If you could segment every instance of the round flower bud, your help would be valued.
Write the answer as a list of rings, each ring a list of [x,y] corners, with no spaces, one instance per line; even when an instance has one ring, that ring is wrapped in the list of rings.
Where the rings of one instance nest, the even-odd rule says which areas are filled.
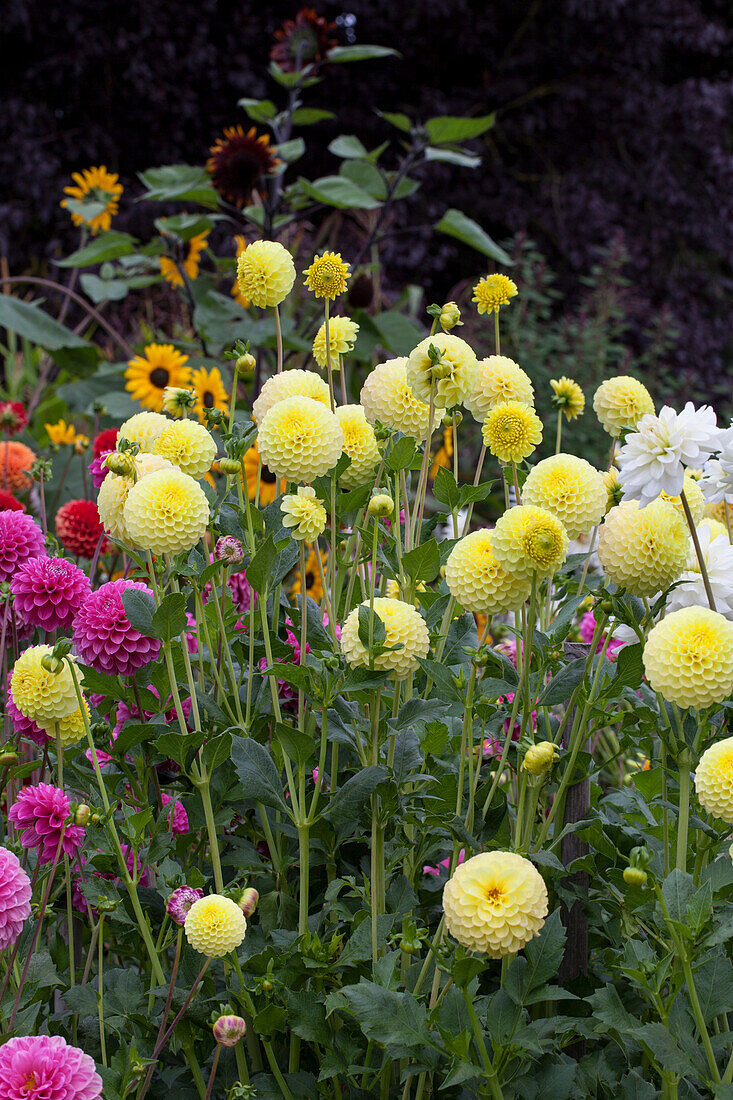
[[[256,368],[256,358],[249,352],[238,357],[235,364],[236,373],[240,375],[245,379],[252,376]]]
[[[479,361],[475,383],[465,402],[466,406],[476,420],[480,422],[485,421],[489,411],[496,405],[508,402],[517,402],[534,407],[534,389],[530,378],[516,362],[505,356],[493,355]]]
[[[211,958],[223,956],[236,949],[244,939],[246,928],[246,920],[240,907],[232,900],[221,895],[214,894],[202,898],[194,902],[186,915],[184,927],[187,941],[194,949]]]
[[[494,851],[477,855],[460,864],[446,884],[443,893],[443,908],[448,932],[467,949],[488,954],[492,958],[499,958],[516,953],[541,930],[548,912],[548,895],[542,877],[530,861],[515,853]]]
[[[386,597],[376,597],[373,604],[375,617],[381,619],[385,629],[384,646],[402,645],[400,649],[386,651],[374,658],[374,669],[378,671],[389,671],[393,680],[403,680],[419,668],[417,657],[425,658],[429,651],[429,635],[424,619],[415,607],[399,600]],[[340,643],[346,662],[353,667],[369,668],[369,654],[359,638],[359,608],[355,607],[350,613],[343,625]],[[360,605],[369,609],[369,600]]]
[[[163,412],[167,413],[172,416],[183,416],[188,410],[193,408],[196,403],[196,393],[192,390],[182,387],[168,386],[163,390],[162,405]]]
[[[592,530],[601,521],[606,509],[608,495],[602,474],[584,459],[567,454],[558,454],[541,461],[530,471],[522,490],[523,504],[543,507],[558,517],[565,526],[569,539],[573,539]]]
[[[568,537],[561,520],[545,509],[528,505],[520,505],[509,509],[498,520],[491,537],[491,542],[495,557],[506,569],[519,575],[548,575],[556,572],[565,560],[568,547]]]
[[[240,540],[233,536],[221,536],[216,543],[214,553],[216,559],[225,561],[229,565],[236,565],[242,562],[244,558],[244,552]]]
[[[212,436],[202,424],[189,420],[179,420],[171,423],[158,437],[153,448],[153,453],[165,458],[191,477],[199,479],[209,472],[217,450],[216,444]]]
[[[636,500],[623,502],[609,511],[600,529],[598,555],[607,576],[619,587],[638,597],[649,597],[657,594],[678,579],[687,563],[689,548],[689,536],[686,524],[670,503],[658,499],[642,509]]]
[[[360,400],[368,420],[373,424],[379,421],[392,431],[398,431],[417,440],[425,440],[428,433],[429,406],[417,398],[407,380],[407,358],[396,358],[377,365],[367,377],[361,391]],[[430,433],[434,430],[444,415],[444,408],[435,407]]]
[[[254,888],[251,887],[244,890],[239,900],[239,904],[245,917],[249,918],[256,910],[259,899],[259,892]]]
[[[594,410],[605,431],[614,438],[618,438],[623,431],[636,428],[643,415],[655,412],[654,404],[648,391],[642,383],[630,376],[618,376],[602,383],[595,392],[593,403]]]
[[[707,608],[695,606],[680,609],[669,614],[652,628],[647,638],[643,654],[644,667],[651,687],[667,701],[676,703],[683,708],[693,707],[702,708],[725,701],[733,689],[733,624],[722,615]]]
[[[292,257],[285,247],[278,242],[261,240],[254,242],[241,252],[237,261],[237,282],[242,295],[250,302],[259,308],[275,307],[282,303],[291,291],[296,277],[296,273]]]
[[[241,460],[228,457],[225,457],[219,460],[218,465],[221,472],[227,476],[236,476],[242,472],[242,465]]]
[[[429,404],[432,391],[434,405],[449,408],[462,403],[473,390],[478,369],[478,364],[474,351],[464,340],[450,334],[436,333],[419,343],[409,356],[406,366],[406,379],[415,396],[424,403]],[[441,358],[436,365],[431,355],[432,348]]]
[[[197,482],[176,467],[148,475],[137,482],[129,492],[123,511],[124,521],[135,545],[158,556],[165,554],[175,555],[190,550],[205,534],[209,518],[209,506],[207,497]]]
[[[85,804],[81,804],[77,808],[74,815],[74,825],[82,827],[86,826],[89,821],[91,812],[89,806]]]
[[[170,425],[168,418],[157,412],[144,411],[134,415],[124,422],[119,430],[118,439],[118,445],[123,440],[133,443],[137,443],[141,452],[152,452],[154,444],[159,435]]]
[[[179,926],[183,926],[189,911],[196,901],[204,897],[203,890],[185,885],[175,889],[168,899],[166,910],[170,918]]]
[[[112,473],[122,477],[135,478],[135,463],[134,456],[128,452],[120,452],[112,451],[103,461],[103,465]]]
[[[270,409],[261,422],[258,436],[259,450],[262,460],[276,477],[283,477],[290,481],[310,483],[317,477],[327,473],[335,465],[342,453],[344,440],[343,432],[337,418],[324,404],[307,397],[293,396],[280,401]]]
[[[238,1016],[234,1015],[223,1015],[218,1018],[213,1025],[212,1029],[214,1038],[218,1045],[226,1047],[233,1047],[243,1038],[246,1032],[246,1025],[245,1020]]]
[[[334,411],[343,432],[344,440],[343,452],[350,458],[350,464],[339,478],[339,485],[346,489],[354,489],[373,481],[374,475],[380,460],[380,454],[374,429],[367,419],[363,408],[359,405],[343,405]]]
[[[631,866],[627,866],[623,872],[623,878],[627,885],[638,887],[643,886],[646,882],[648,877],[646,872],[642,868]]]
[[[533,776],[539,776],[544,774],[551,770],[555,758],[556,746],[551,742],[547,741],[543,741],[528,748],[523,761],[523,768]]]
[[[458,541],[446,561],[445,579],[451,594],[464,610],[477,614],[496,614],[516,610],[525,602],[531,592],[531,576],[525,571],[516,573],[505,568],[495,557],[491,541],[491,532],[485,529],[472,532]]]
[[[368,505],[368,512],[374,518],[385,518],[391,516],[394,511],[394,501],[392,497],[385,493],[377,493],[372,496]]]
[[[728,737],[710,746],[702,755],[695,771],[695,788],[700,805],[713,817],[729,824],[733,824],[733,737]]]
[[[439,317],[439,322],[443,331],[447,332],[457,326],[462,326],[460,309],[454,301],[450,301],[443,305]]]
[[[261,424],[266,414],[277,403],[288,398],[297,396],[310,398],[321,403],[330,410],[331,404],[328,384],[316,372],[297,369],[289,369],[273,376],[265,382],[259,395],[253,404],[252,417],[255,423]]]

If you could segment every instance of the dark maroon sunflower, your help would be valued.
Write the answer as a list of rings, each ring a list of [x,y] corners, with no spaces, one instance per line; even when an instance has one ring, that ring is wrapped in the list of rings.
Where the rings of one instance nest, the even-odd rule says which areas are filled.
[[[270,58],[286,72],[297,72],[309,66],[317,66],[323,62],[329,50],[338,45],[338,40],[328,37],[336,28],[336,24],[318,16],[313,8],[303,8],[297,14],[294,20],[287,20],[274,35],[276,42],[271,51]]]
[[[263,179],[272,173],[281,162],[275,155],[270,145],[269,134],[257,135],[254,126],[246,133],[240,125],[226,128],[223,134],[210,149],[212,155],[207,162],[207,168],[215,188],[226,199],[240,208],[248,203],[255,188],[261,188]]]

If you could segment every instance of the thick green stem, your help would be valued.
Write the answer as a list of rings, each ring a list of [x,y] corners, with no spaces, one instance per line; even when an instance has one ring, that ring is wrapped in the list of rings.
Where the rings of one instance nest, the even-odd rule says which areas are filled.
[[[687,748],[682,748],[678,756],[679,791],[679,811],[675,865],[677,869],[685,872],[687,868],[687,852],[690,806],[690,756]]]
[[[485,1039],[474,1007],[467,988],[462,989],[464,999],[474,1033],[476,1043],[490,1093],[494,1100],[503,1100],[504,1095],[485,1043]]]

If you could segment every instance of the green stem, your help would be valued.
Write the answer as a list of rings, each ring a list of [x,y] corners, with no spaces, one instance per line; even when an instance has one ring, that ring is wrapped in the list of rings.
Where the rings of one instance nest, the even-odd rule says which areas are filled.
[[[675,865],[677,869],[686,872],[687,866],[687,850],[689,823],[690,801],[690,757],[687,749],[683,748],[678,755],[679,791],[679,813]]]
[[[703,554],[700,545],[697,532],[684,490],[683,488],[680,493],[680,498],[690,532],[700,569],[704,587],[710,608],[716,612],[716,606]]]
[[[491,1096],[496,1100],[503,1100],[504,1095],[487,1049],[483,1033],[474,1007],[467,988],[463,987],[462,992],[473,1030],[477,1047]]]
[[[106,1068],[108,1064],[107,1059],[104,1020],[103,991],[103,965],[104,951],[103,930],[104,914],[101,910],[99,915],[98,958],[98,1012],[99,1028],[102,1063]]]

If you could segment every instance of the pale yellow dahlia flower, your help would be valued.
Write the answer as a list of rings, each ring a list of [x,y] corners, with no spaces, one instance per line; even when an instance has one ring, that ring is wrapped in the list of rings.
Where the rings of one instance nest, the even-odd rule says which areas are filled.
[[[608,495],[602,474],[585,460],[568,454],[558,454],[541,461],[531,470],[522,489],[523,503],[545,508],[561,519],[570,540],[588,532],[600,522],[606,510]]]
[[[625,501],[608,512],[600,529],[598,552],[600,561],[607,576],[619,587],[638,597],[646,597],[656,595],[678,579],[687,564],[689,548],[689,533],[685,523],[671,504],[659,499],[641,509],[637,501]]]
[[[210,432],[202,424],[186,419],[173,421],[157,439],[154,445],[153,452],[169,461],[193,478],[199,479],[209,472],[217,451],[217,446]]]
[[[705,511],[705,497],[698,481],[686,471],[684,476],[683,489],[692,517],[693,523],[696,527],[702,519]],[[670,503],[686,521],[684,510],[680,496],[671,496],[662,491],[659,498]]]
[[[624,430],[634,430],[643,416],[648,413],[654,414],[654,403],[646,387],[636,379],[630,376],[617,376],[602,383],[595,392],[593,400],[594,410],[605,431],[614,438],[618,438]]]
[[[210,513],[208,500],[198,481],[174,467],[150,474],[138,481],[129,491],[123,510],[124,522],[136,546],[157,555],[175,555],[189,550],[205,535]]]
[[[334,299],[346,290],[347,282],[350,277],[349,264],[342,260],[341,253],[326,252],[315,257],[310,266],[305,273],[305,285],[317,298]]]
[[[69,715],[62,717],[57,722],[41,725],[49,737],[54,740],[58,735],[65,749],[81,741],[86,735],[86,729],[85,716],[87,724],[90,720],[90,711],[86,698],[82,697],[85,714],[82,713],[82,709],[79,707]]]
[[[221,895],[213,894],[196,900],[186,915],[184,927],[187,941],[194,949],[210,958],[222,957],[235,950],[242,942],[245,936],[247,924],[246,919],[239,905],[231,899]]]
[[[517,610],[529,596],[531,588],[531,576],[525,571],[518,574],[509,571],[496,559],[492,548],[490,531],[483,529],[472,532],[457,542],[446,561],[445,579],[450,593],[465,610],[477,614],[495,614]]]
[[[712,745],[703,753],[695,770],[695,789],[701,806],[713,817],[733,825],[733,737],[728,737]]]
[[[568,547],[568,536],[563,524],[555,515],[543,508],[527,505],[519,505],[509,509],[500,517],[490,537],[495,558],[508,570],[519,575],[548,575],[556,572],[566,559]]]
[[[20,654],[13,667],[10,686],[14,704],[23,715],[44,727],[68,717],[78,709],[78,702],[72,674],[67,661],[60,662],[59,672],[47,670],[43,665],[44,658],[52,656],[53,646],[44,644],[31,647]],[[77,679],[81,682],[81,674],[77,672]]]
[[[550,379],[550,385],[553,390],[553,396],[551,400],[554,407],[561,411],[568,421],[576,418],[583,413],[585,406],[585,397],[581,388],[575,381],[563,375],[560,379]]]
[[[652,628],[644,645],[643,661],[649,683],[664,699],[685,708],[691,707],[702,708],[725,701],[733,690],[733,624],[722,615],[705,607],[686,607],[669,614]]]
[[[135,483],[132,477],[122,476],[111,472],[106,475],[98,491],[97,504],[100,519],[106,532],[114,538],[133,548],[135,544],[124,521],[124,508],[129,492]],[[145,452],[139,454],[133,458],[136,480],[138,481],[149,474],[160,470],[173,468],[173,464],[163,457]]]
[[[346,316],[334,316],[329,319],[329,341],[331,364],[333,370],[340,370],[340,357],[348,354],[353,350],[359,329],[359,325]],[[313,356],[319,367],[324,368],[327,364],[326,329],[325,320],[318,331],[313,343]]]
[[[518,463],[531,454],[542,439],[542,423],[531,406],[518,402],[503,402],[492,407],[488,412],[482,428],[483,441],[490,452],[504,464]]]
[[[319,402],[330,409],[330,393],[328,385],[315,371],[296,369],[289,369],[273,376],[266,381],[252,407],[252,418],[256,424],[260,424],[269,410],[280,401],[293,396],[307,397]]]
[[[366,418],[365,411],[361,405],[346,405],[336,408],[335,414],[343,432],[344,439],[343,452],[351,459],[350,464],[339,479],[339,484],[346,489],[354,489],[372,481],[380,460],[380,454],[373,427]]]
[[[484,422],[489,411],[496,405],[508,402],[518,402],[534,407],[534,388],[528,375],[517,363],[505,356],[493,355],[479,361],[475,383],[470,393],[465,400],[465,405],[477,421]]]
[[[500,273],[494,273],[482,278],[474,287],[473,301],[476,305],[478,314],[490,313],[497,311],[503,306],[509,304],[511,298],[518,293],[517,285],[508,277]]]
[[[120,427],[118,437],[118,445],[122,439],[138,444],[140,452],[152,453],[156,441],[159,436],[170,424],[170,420],[165,416],[157,412],[144,411],[136,414],[126,420]]]
[[[387,597],[374,597],[374,613],[382,622],[385,628],[384,646],[401,645],[398,649],[385,652],[374,659],[374,670],[390,672],[393,680],[404,680],[419,667],[417,659],[426,657],[429,650],[429,636],[426,624],[420,613],[415,607],[400,600]],[[349,614],[343,625],[340,643],[341,649],[348,664],[354,667],[369,668],[369,654],[359,638],[359,608],[355,607]],[[370,608],[368,599],[360,606]]]
[[[280,401],[269,410],[260,424],[258,438],[259,450],[262,460],[274,475],[295,482],[310,482],[329,471],[337,462],[342,453],[344,440],[343,431],[335,415],[324,404],[307,397],[293,396]]]
[[[432,389],[434,405],[450,408],[462,403],[474,389],[478,366],[474,350],[462,339],[449,333],[436,333],[422,341],[414,348],[407,360],[406,369],[407,381],[417,399],[429,404]],[[432,346],[439,355],[439,362],[435,365],[428,351]]]
[[[403,357],[389,360],[376,366],[366,379],[361,391],[360,400],[368,420],[373,424],[378,420],[389,429],[401,432],[417,440],[425,440],[428,433],[432,434],[445,412],[444,408],[436,406],[432,424],[429,429],[429,406],[415,396],[407,380],[407,359]]]
[[[292,290],[296,275],[292,256],[284,246],[277,242],[261,240],[251,243],[239,256],[237,262],[237,281],[241,294],[252,304],[260,308],[274,307],[280,305]]]
[[[324,532],[327,521],[327,515],[322,501],[316,498],[315,491],[312,487],[299,486],[296,494],[289,494],[283,497],[280,505],[283,516],[283,526],[289,530],[294,539],[312,542]]]
[[[493,851],[474,856],[458,866],[443,890],[443,908],[448,932],[467,949],[497,958],[515,954],[540,932],[548,912],[548,896],[543,878],[529,860],[513,852]]]

